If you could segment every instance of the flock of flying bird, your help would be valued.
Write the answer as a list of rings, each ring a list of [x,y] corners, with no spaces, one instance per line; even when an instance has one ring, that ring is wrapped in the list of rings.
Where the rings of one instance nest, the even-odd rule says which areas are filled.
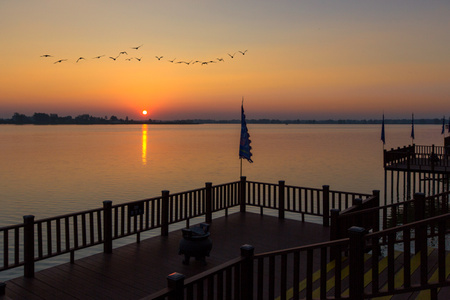
[[[192,65],[197,63],[201,65],[207,65],[213,63],[224,62],[224,58],[216,58],[216,60],[209,60],[203,61],[199,60],[195,60],[186,61],[182,60],[176,61],[176,58],[167,61],[177,64],[181,64]],[[121,55],[125,56],[126,61],[136,60],[140,62],[143,59],[138,57],[133,56],[133,57],[129,56],[128,51],[122,51],[116,56],[109,56],[109,59],[115,61],[121,57]],[[247,50],[242,51],[238,51],[233,53],[234,54],[227,53],[230,58],[233,59],[237,53],[244,55],[246,54]],[[54,62],[54,64],[62,63],[63,62],[68,61],[68,59],[60,59]],[[40,57],[47,58],[51,58],[55,56],[49,54],[45,54]],[[129,47],[133,50],[138,50],[144,45],[140,45],[135,47]],[[84,57],[79,57],[76,61],[76,63],[87,59]],[[165,56],[154,56],[160,62]],[[100,59],[106,55],[101,55],[91,58],[93,59]]]

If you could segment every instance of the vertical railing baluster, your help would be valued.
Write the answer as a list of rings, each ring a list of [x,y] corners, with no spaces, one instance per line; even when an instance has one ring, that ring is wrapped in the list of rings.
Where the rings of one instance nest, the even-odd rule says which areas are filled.
[[[34,277],[35,268],[34,261],[34,224],[34,215],[27,215],[23,217],[24,221],[24,277],[29,278]]]

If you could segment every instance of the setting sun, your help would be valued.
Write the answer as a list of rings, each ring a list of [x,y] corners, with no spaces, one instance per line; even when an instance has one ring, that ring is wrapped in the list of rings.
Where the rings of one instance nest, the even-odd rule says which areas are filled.
[[[148,113],[148,111],[147,110],[143,110],[142,113],[143,115],[147,115]]]

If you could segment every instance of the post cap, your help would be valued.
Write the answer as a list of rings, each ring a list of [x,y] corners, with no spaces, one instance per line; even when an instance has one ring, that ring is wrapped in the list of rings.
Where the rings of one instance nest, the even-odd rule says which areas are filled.
[[[174,273],[169,274],[167,277],[168,280],[172,281],[176,281],[183,280],[185,279],[185,275],[182,274],[177,272],[172,272]]]

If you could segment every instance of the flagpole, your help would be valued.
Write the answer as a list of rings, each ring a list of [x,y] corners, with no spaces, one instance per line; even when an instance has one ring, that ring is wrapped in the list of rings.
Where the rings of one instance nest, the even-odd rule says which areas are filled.
[[[240,178],[242,178],[242,157],[240,157]],[[243,107],[244,98],[242,95],[242,98],[241,107]],[[242,115],[241,117],[241,123],[242,121]]]
[[[240,158],[240,179],[242,176],[242,158]]]

